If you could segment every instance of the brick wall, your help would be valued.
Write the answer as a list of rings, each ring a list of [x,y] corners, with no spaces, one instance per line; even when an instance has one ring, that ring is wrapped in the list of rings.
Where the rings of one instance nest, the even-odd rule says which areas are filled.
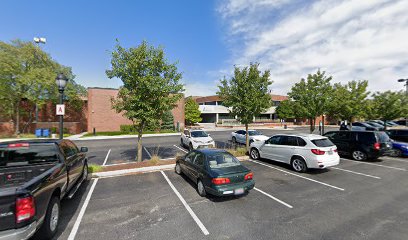
[[[112,109],[111,99],[116,97],[118,93],[117,89],[92,88],[88,88],[88,122],[87,124],[88,128],[88,132],[93,132],[93,127],[97,132],[112,131],[120,131],[120,125],[128,125],[133,123],[126,118],[120,113],[116,113],[116,111]],[[174,124],[180,123],[180,127],[183,128],[184,126],[184,98],[182,98],[177,104],[175,108],[171,111],[174,117]]]

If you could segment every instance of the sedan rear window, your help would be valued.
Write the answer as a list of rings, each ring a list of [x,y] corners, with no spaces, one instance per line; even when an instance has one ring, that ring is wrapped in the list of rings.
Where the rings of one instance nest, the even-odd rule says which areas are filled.
[[[207,156],[208,163],[209,167],[213,169],[216,168],[223,168],[227,167],[236,166],[240,165],[240,163],[235,157],[228,153],[219,152],[221,153],[217,153]]]
[[[17,166],[41,163],[58,161],[58,157],[55,144],[41,144],[27,145],[29,144],[21,146],[0,146],[0,167],[11,166]]]
[[[326,138],[323,139],[319,139],[311,140],[311,141],[315,146],[320,147],[331,147],[335,145],[328,139]]]

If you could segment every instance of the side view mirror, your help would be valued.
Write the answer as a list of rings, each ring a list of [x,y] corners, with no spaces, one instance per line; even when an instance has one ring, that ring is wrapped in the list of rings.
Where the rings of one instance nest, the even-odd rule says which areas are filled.
[[[187,138],[190,138],[190,135],[186,135]]]
[[[80,152],[88,152],[88,147],[81,147]]]
[[[206,135],[210,136],[212,135],[208,134]]]

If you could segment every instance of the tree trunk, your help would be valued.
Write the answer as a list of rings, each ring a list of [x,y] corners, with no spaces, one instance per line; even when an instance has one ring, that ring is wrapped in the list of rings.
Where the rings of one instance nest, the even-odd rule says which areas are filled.
[[[246,134],[246,148],[248,152],[249,150],[249,139],[248,128],[248,124],[245,124]]]
[[[15,135],[19,136],[20,135],[20,131],[19,127],[20,123],[20,107],[18,102],[16,105],[16,114],[15,129]]]
[[[385,119],[384,122],[384,130],[387,130],[387,124],[386,126],[387,121]]]
[[[313,133],[315,129],[315,119],[311,118],[309,118],[310,128],[310,133]]]
[[[352,118],[350,118],[349,122],[350,132],[352,129]]]
[[[142,149],[143,151],[142,142],[142,137],[144,125],[143,121],[142,123],[139,123],[138,131],[137,148],[138,152],[137,150],[137,162],[142,162]]]

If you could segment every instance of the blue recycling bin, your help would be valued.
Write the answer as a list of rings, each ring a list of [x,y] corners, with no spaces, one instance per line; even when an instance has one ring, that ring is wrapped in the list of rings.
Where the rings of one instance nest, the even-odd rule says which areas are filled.
[[[42,135],[42,129],[38,128],[40,129],[36,129],[35,132],[35,136],[37,137],[41,137]]]
[[[42,129],[43,131],[42,132],[42,136],[45,137],[49,137],[50,135],[50,130],[48,129]]]

